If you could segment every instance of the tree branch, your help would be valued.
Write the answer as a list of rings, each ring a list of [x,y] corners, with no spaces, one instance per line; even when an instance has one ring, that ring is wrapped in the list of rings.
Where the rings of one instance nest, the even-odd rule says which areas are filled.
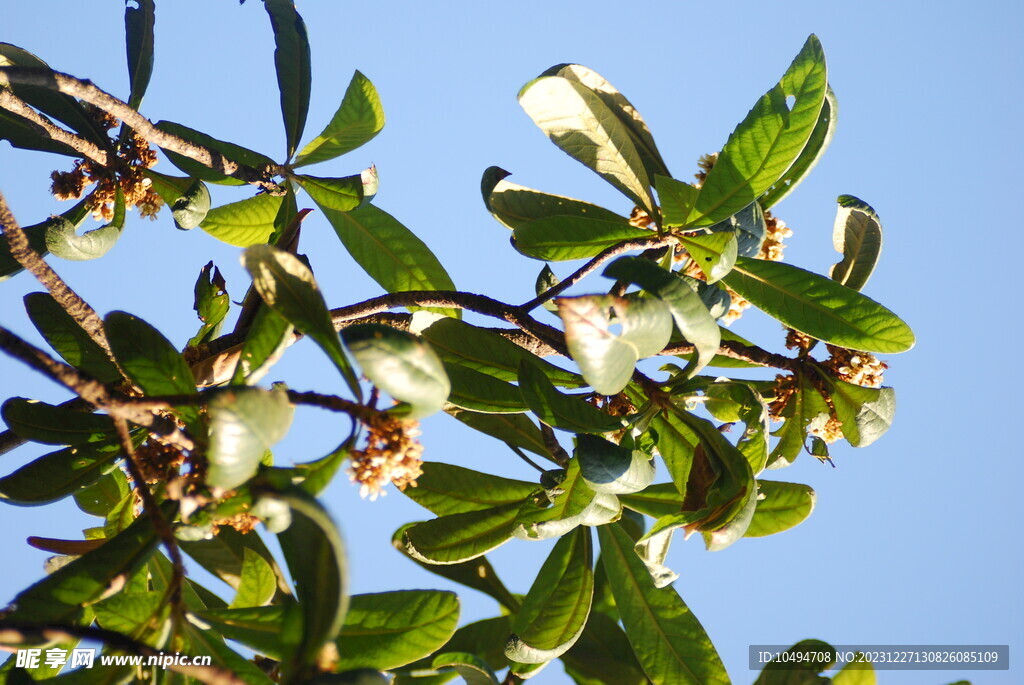
[[[45,69],[21,67],[0,67],[0,86],[14,84],[30,85],[54,90],[87,102],[121,120],[149,142],[162,148],[185,156],[221,173],[257,186],[269,192],[276,192],[280,189],[272,180],[273,176],[283,174],[283,168],[276,165],[269,165],[263,168],[254,168],[231,160],[215,150],[192,142],[159,129],[126,103],[98,88],[91,81],[78,79],[70,75]]]
[[[606,249],[593,258],[577,271],[531,300],[521,305],[521,309],[527,312],[555,297],[580,281],[610,259],[624,253],[639,249],[653,249],[674,243],[673,238],[653,236],[649,238],[642,238],[619,243]]]
[[[30,245],[27,236],[16,220],[9,208],[3,195],[0,192],[0,228],[9,245],[12,255],[22,267],[31,272],[63,308],[104,351],[110,359],[114,361],[104,330],[102,321],[96,311],[77,294],[45,261]]]
[[[179,430],[173,421],[133,405],[130,399],[115,397],[104,384],[81,374],[74,368],[58,361],[5,328],[0,327],[0,350],[73,391],[90,404],[105,411],[114,417],[118,417],[147,428],[166,442],[184,450],[191,450],[195,447],[193,440]]]
[[[35,624],[0,620],[0,642],[8,644],[32,644],[38,642],[40,638],[48,642],[70,642],[82,639],[98,641],[120,651],[144,657],[162,657],[166,654],[120,633],[96,627],[62,624]],[[213,666],[200,666],[176,664],[172,662],[166,663],[165,668],[199,680],[208,685],[245,685],[245,681],[237,677],[229,670]]]
[[[0,87],[0,107],[26,120],[35,126],[39,131],[54,141],[66,145],[84,157],[89,159],[104,167],[108,164],[108,154],[94,143],[56,125],[27,104],[8,89]]]

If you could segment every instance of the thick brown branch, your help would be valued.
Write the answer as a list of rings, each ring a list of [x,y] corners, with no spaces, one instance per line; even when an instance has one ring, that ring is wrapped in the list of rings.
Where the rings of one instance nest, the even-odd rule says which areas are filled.
[[[130,400],[116,397],[99,381],[82,375],[74,368],[58,361],[5,328],[0,327],[0,350],[68,388],[90,404],[110,414],[145,427],[161,437],[163,441],[185,450],[193,450],[194,442],[179,430],[169,419],[152,413],[132,404]]]
[[[26,120],[40,132],[54,141],[68,146],[84,157],[90,159],[102,166],[107,166],[108,156],[106,152],[92,142],[81,137],[56,125],[15,95],[8,89],[0,87],[0,107]]]
[[[164,149],[183,155],[219,172],[257,186],[269,191],[277,191],[278,187],[272,180],[273,176],[281,174],[283,169],[273,164],[263,168],[253,168],[227,158],[219,152],[159,129],[126,103],[98,88],[90,81],[78,79],[67,74],[43,69],[20,67],[0,67],[0,85],[21,84],[52,89],[87,102],[123,121],[146,140]]]
[[[627,241],[613,245],[600,253],[575,272],[533,299],[520,306],[522,310],[529,311],[560,294],[580,281],[610,259],[625,253],[640,249],[653,249],[674,243],[673,238],[653,236],[651,237]]]
[[[162,657],[164,653],[122,634],[96,627],[62,624],[35,624],[0,620],[0,642],[10,645],[34,644],[40,641],[53,642],[75,642],[80,639],[95,640],[119,651],[148,658],[153,657]],[[212,666],[184,665],[169,659],[165,665],[162,660],[154,664],[196,679],[208,685],[245,685],[245,681],[237,677],[228,670]],[[168,658],[175,656],[167,653]]]
[[[9,245],[12,255],[20,265],[33,274],[54,298],[96,343],[113,359],[100,317],[91,306],[87,303],[73,290],[60,277],[30,245],[27,236],[16,220],[9,208],[3,196],[0,192],[0,228]]]
[[[778,368],[793,371],[800,364],[800,360],[767,351],[759,347],[746,345],[732,340],[722,340],[719,348],[716,354],[726,357],[755,364],[761,366]],[[671,345],[660,352],[659,355],[666,356],[674,356],[692,354],[695,350],[694,345],[684,344]]]

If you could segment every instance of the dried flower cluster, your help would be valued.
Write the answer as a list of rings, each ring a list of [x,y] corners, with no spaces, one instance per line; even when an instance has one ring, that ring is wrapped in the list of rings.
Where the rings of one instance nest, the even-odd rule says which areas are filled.
[[[72,172],[54,171],[51,175],[52,182],[51,193],[59,200],[79,199],[89,185],[95,184],[95,188],[90,195],[88,207],[96,220],[110,221],[113,217],[117,191],[122,191],[126,208],[139,207],[141,217],[155,218],[164,202],[151,186],[151,180],[145,177],[144,172],[156,164],[157,156],[146,140],[133,131],[120,140],[111,140],[116,156],[116,162],[104,166],[88,159],[76,160]],[[110,130],[118,124],[117,119],[92,107],[91,114],[105,130]]]
[[[360,495],[375,500],[389,481],[401,489],[416,485],[416,478],[422,474],[422,446],[416,439],[421,433],[418,421],[396,418],[385,412],[375,415],[366,422],[368,430],[366,447],[361,450],[354,450],[351,455],[352,464],[349,470],[351,481],[360,483]]]
[[[885,363],[880,361],[872,354],[848,349],[831,345],[825,345],[832,356],[826,361],[821,364],[831,371],[840,380],[866,387],[877,388],[882,385],[884,371],[889,367]]]
[[[792,375],[776,375],[774,397],[766,398],[769,414],[772,421],[779,422],[788,420],[784,413],[786,407],[798,390],[796,377]],[[817,436],[829,444],[833,443],[842,438],[841,423],[835,413],[830,400],[827,396],[825,399],[830,408],[828,415],[823,415],[810,422],[806,427],[808,434]]]
[[[184,462],[184,456],[181,450],[175,446],[163,444],[153,439],[149,439],[135,450],[136,463],[143,478],[147,483],[168,482],[177,475],[179,468]]]
[[[815,339],[807,335],[792,329],[788,329],[785,340],[785,347],[789,349],[806,351],[810,349]]]

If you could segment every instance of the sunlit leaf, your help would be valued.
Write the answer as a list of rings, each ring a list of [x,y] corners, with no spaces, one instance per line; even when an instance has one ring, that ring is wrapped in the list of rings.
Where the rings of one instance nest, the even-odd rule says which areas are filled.
[[[801,154],[818,122],[827,89],[827,71],[823,50],[816,36],[811,35],[778,84],[759,99],[747,116],[734,130],[702,185],[686,225],[710,225],[737,213],[764,193],[781,178]],[[786,98],[794,98],[791,106]]]
[[[311,271],[307,265],[295,255],[267,245],[257,245],[246,250],[242,258],[243,265],[253,279],[253,284],[267,306],[315,341],[325,352],[345,379],[350,389],[357,398],[361,397],[361,389],[336,332],[329,312]]]
[[[719,232],[713,232],[708,234],[687,236],[683,235],[678,237],[679,242],[686,248],[694,261],[707,277],[707,283],[714,283],[730,271],[735,262],[738,246],[735,234]]]
[[[262,154],[229,142],[223,141],[181,124],[168,121],[160,121],[155,124],[158,129],[209,149],[215,153],[215,162],[217,155],[228,161],[240,163],[258,170],[276,165],[273,160]],[[228,176],[201,163],[171,150],[163,150],[172,164],[190,177],[210,183],[225,185],[245,185],[244,181]]]
[[[410,333],[379,324],[359,324],[342,329],[342,337],[346,346],[358,363],[364,375],[379,388],[385,391],[395,399],[409,404],[407,408],[393,409],[411,418],[420,418],[437,412],[443,407],[448,398],[451,386],[442,363],[427,343]]]
[[[880,254],[882,246],[882,228],[879,218],[872,207],[855,197],[847,195],[840,195],[837,201],[839,205],[833,229],[833,244],[837,252],[843,255],[843,259],[830,269],[829,275],[833,280],[854,290],[861,290],[871,276]]]
[[[548,137],[562,150],[594,171],[637,204],[651,213],[654,205],[650,192],[650,182],[641,157],[626,126],[607,105],[600,96],[577,81],[557,76],[543,76],[525,85],[519,93],[519,104]]]
[[[283,389],[266,390],[253,387],[239,387],[218,391],[207,405],[210,426],[209,449],[207,456],[209,465],[205,482],[213,487],[228,491],[243,484],[256,473],[264,453],[285,436],[290,426],[294,409]]]
[[[519,374],[520,390],[526,403],[540,419],[551,427],[577,433],[603,433],[616,430],[622,426],[621,421],[617,418],[602,412],[579,397],[560,393],[545,375],[543,369],[527,360],[523,360],[520,365]]]
[[[741,257],[737,259],[735,267],[722,281],[756,306],[788,326],[820,340],[851,349],[882,353],[905,352],[913,347],[916,338],[910,328],[889,309],[851,289],[811,272],[783,263]]]
[[[416,478],[417,486],[404,488],[403,493],[411,499],[438,516],[481,510],[522,501],[537,490],[538,484],[510,479],[440,462],[423,462],[422,474]]]
[[[4,421],[13,432],[24,439],[51,445],[79,445],[104,439],[114,432],[113,423],[109,416],[49,404],[44,402],[14,397],[4,402],[0,411]]]
[[[113,214],[109,223],[79,235],[75,231],[75,224],[69,221],[56,222],[50,226],[46,233],[46,246],[48,251],[61,258],[73,261],[85,261],[99,258],[108,253],[120,237],[124,230],[126,209],[124,195],[118,186],[115,196]]]
[[[759,482],[759,493],[755,513],[744,535],[748,537],[761,537],[778,533],[790,529],[805,520],[813,510],[816,498],[814,491],[808,486],[799,484],[765,480]]]
[[[372,139],[384,127],[385,117],[378,94],[371,81],[357,70],[350,82],[340,105],[332,119],[321,133],[303,148],[295,162],[296,167],[325,161],[354,150]]]
[[[582,524],[595,498],[595,491],[582,479],[578,460],[572,460],[564,472],[558,471],[553,486],[547,486],[547,490],[539,490],[529,499],[524,502],[516,520],[515,536],[520,539],[539,540],[562,536]]]
[[[181,194],[169,204],[176,227],[182,230],[190,230],[198,226],[206,219],[211,207],[211,198],[209,190],[201,180],[195,179]]]
[[[607,576],[631,645],[647,676],[655,682],[703,685],[730,683],[724,667],[711,641],[698,621],[673,588],[655,588],[645,566],[633,550],[633,541],[618,523],[598,529]]]
[[[582,434],[577,437],[576,454],[583,478],[591,488],[598,492],[620,495],[638,492],[650,485],[655,474],[655,470],[651,455],[640,450],[624,447],[597,436]]]
[[[529,410],[516,386],[474,369],[447,362],[444,367],[451,384],[451,392],[447,401],[454,406],[481,413],[523,413]]]
[[[121,454],[120,444],[114,440],[70,447],[38,457],[0,480],[0,498],[7,503],[25,506],[36,506],[55,501],[89,486],[104,474],[115,468],[115,461]]]
[[[614,221],[605,219],[574,216],[550,216],[520,223],[513,231],[512,243],[516,250],[529,257],[547,261],[562,261],[594,257],[604,250],[625,241],[651,238],[656,235],[653,231],[636,227],[623,220]]]
[[[512,537],[521,503],[516,502],[486,509],[449,515],[417,524],[405,530],[403,539],[406,552],[415,559],[432,564],[453,564],[471,560],[483,555],[508,541]]]
[[[274,221],[282,201],[283,197],[266,194],[260,194],[244,200],[212,208],[200,224],[201,229],[215,238],[230,245],[245,247],[266,243],[274,231]]]
[[[558,216],[567,216],[601,220],[624,224],[627,220],[614,212],[593,204],[567,197],[545,193],[504,180],[510,173],[498,167],[489,167],[483,174],[481,188],[485,205],[498,221],[511,229],[535,220]]]
[[[759,201],[765,209],[770,208],[787,196],[797,187],[816,165],[828,147],[834,134],[838,115],[838,103],[830,85],[826,90],[825,98],[816,124],[804,148],[796,160],[777,182],[763,194]]]
[[[895,412],[895,391],[890,387],[874,388],[863,387],[835,379],[830,379],[829,383],[831,399],[844,436],[855,447],[863,447],[872,443],[884,434],[891,426]]]

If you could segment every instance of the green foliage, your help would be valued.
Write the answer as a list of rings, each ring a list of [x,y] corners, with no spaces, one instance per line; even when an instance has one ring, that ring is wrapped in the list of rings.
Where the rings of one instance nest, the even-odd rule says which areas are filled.
[[[19,593],[0,625],[5,644],[28,621],[77,633],[98,626],[111,654],[150,648],[205,655],[246,682],[419,684],[521,682],[558,660],[579,685],[730,682],[712,640],[671,583],[678,575],[667,566],[671,541],[698,533],[710,552],[786,531],[811,515],[817,497],[810,486],[761,478],[765,469],[786,467],[804,450],[825,461],[835,439],[859,448],[877,441],[894,421],[895,391],[880,385],[882,364],[870,354],[909,351],[915,335],[896,314],[859,292],[879,263],[882,227],[874,208],[852,196],[840,195],[832,242],[842,257],[826,277],[775,259],[765,210],[787,197],[817,163],[833,136],[838,108],[819,41],[811,36],[778,82],[738,124],[699,185],[673,178],[645,120],[625,96],[594,71],[577,64],[558,64],[521,88],[518,101],[545,136],[636,204],[630,217],[588,202],[517,185],[496,165],[482,173],[482,200],[522,255],[546,261],[592,260],[561,280],[546,264],[534,283],[537,297],[520,306],[457,290],[443,265],[414,231],[376,204],[377,172],[298,174],[296,168],[332,160],[367,143],[386,122],[376,87],[357,70],[323,132],[301,147],[313,81],[306,24],[291,0],[266,0],[286,143],[282,161],[174,122],[158,121],[155,143],[184,176],[165,175],[123,157],[128,124],[112,139],[83,103],[50,87],[21,83],[16,67],[49,68],[16,45],[0,44],[0,79],[11,94],[112,157],[103,173],[123,182],[129,172],[167,205],[178,229],[195,228],[238,248],[252,282],[234,320],[226,281],[212,261],[200,271],[193,293],[199,330],[173,333],[185,351],[143,319],[116,310],[101,320],[55,276],[41,277],[49,292],[25,297],[27,317],[66,366],[2,328],[1,347],[81,396],[58,406],[14,396],[2,405],[6,446],[26,441],[53,447],[0,478],[0,499],[11,505],[40,506],[72,495],[81,511],[102,520],[79,540],[31,539],[57,556],[47,577]],[[318,498],[346,464],[365,494],[376,494],[391,481],[434,518],[401,526],[391,541],[402,558],[499,602],[500,615],[458,627],[461,600],[453,592],[419,589],[349,596],[348,553],[339,527]],[[65,213],[24,229],[30,250],[55,261],[101,258],[128,228],[127,209],[142,202],[120,182],[105,226],[79,232],[92,207],[91,194]],[[536,479],[511,479],[496,458],[474,469],[422,459],[417,420],[442,411],[496,440],[494,450],[538,468]],[[299,189],[328,220],[346,253],[385,293],[367,302],[331,308],[312,268],[339,268],[335,256],[301,254],[299,226],[309,211]],[[352,425],[329,454],[300,464],[270,451],[288,434],[298,404],[345,413]],[[326,378],[327,394],[258,384],[291,343],[308,336],[342,376]],[[141,104],[153,70],[155,2],[142,0],[124,11],[130,108]],[[719,325],[740,297],[789,328],[793,357],[774,353]],[[525,596],[507,588],[485,554],[507,543],[521,550],[537,539],[555,541]],[[77,156],[75,147],[52,139],[37,125],[4,108],[0,116],[0,138],[27,150]],[[794,672],[773,661],[757,683],[823,683],[825,662]],[[5,239],[0,247],[0,279],[15,275],[33,255]],[[224,597],[182,574],[180,553],[228,585]],[[835,683],[874,683],[870,667],[843,668]],[[205,675],[158,671],[153,682],[190,682]],[[461,320],[462,309],[503,323],[497,328]],[[214,207],[208,182],[238,196]],[[772,382],[744,371],[760,365],[783,372]],[[278,536],[280,556],[266,545],[256,525]],[[601,268],[582,294],[560,296]],[[109,669],[105,683],[130,679],[134,672]],[[728,378],[698,375],[710,366],[732,369]],[[557,315],[546,324],[532,312],[541,305]],[[236,650],[239,644],[260,656],[254,664]],[[58,674],[43,667],[30,673],[37,680]],[[832,647],[807,640],[791,649]],[[643,361],[660,356],[679,358],[660,365]],[[545,471],[526,452],[551,461]],[[38,627],[25,640],[47,640]]]

